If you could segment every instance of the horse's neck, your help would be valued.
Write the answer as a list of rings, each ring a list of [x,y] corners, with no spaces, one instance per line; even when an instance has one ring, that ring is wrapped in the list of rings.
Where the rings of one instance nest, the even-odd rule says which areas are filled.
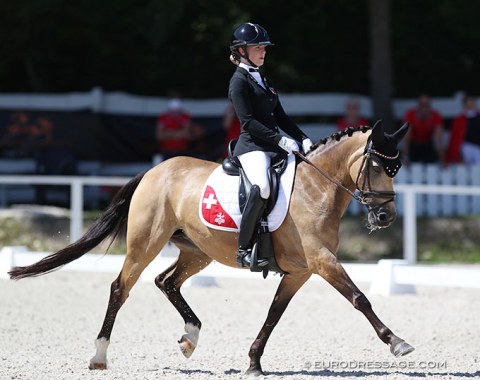
[[[350,137],[345,137],[341,140],[329,146],[324,147],[321,151],[314,152],[308,156],[312,163],[323,172],[340,184],[351,191],[355,191],[355,185],[350,175],[350,167],[354,160],[362,155],[366,139],[359,136],[353,135]],[[332,180],[311,168],[308,164],[304,163],[298,173],[300,176],[298,185],[306,202],[320,202],[323,215],[333,221],[332,216],[337,216],[339,221],[352,199],[349,193],[333,184]]]
[[[344,186],[352,190],[353,190],[354,184],[350,174],[350,168],[352,163],[363,153],[363,149],[366,143],[366,136],[363,134],[356,134],[349,137],[345,137],[341,140],[325,148],[324,150],[312,155],[311,161],[316,166],[338,181]]]

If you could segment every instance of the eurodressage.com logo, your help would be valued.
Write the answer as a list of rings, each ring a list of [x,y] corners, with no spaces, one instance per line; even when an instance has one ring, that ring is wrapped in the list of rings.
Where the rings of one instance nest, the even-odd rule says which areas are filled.
[[[396,362],[382,361],[357,361],[355,360],[345,361],[324,360],[326,361],[305,362],[303,367],[309,370],[402,370],[409,369],[432,370],[447,369],[447,362],[421,361],[400,361]]]

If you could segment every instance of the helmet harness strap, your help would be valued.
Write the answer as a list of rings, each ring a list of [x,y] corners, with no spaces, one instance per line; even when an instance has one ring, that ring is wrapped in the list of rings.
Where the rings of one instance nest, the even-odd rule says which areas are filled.
[[[247,61],[252,67],[257,68],[259,67],[250,60],[247,48],[248,47],[247,43],[246,43],[241,46],[237,47],[236,51],[240,57],[246,59]],[[240,49],[241,48],[243,48],[244,52],[244,54],[241,54]]]

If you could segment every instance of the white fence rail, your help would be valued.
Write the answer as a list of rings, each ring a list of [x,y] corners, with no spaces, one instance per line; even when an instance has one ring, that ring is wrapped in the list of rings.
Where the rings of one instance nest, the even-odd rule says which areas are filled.
[[[106,92],[97,87],[88,92],[82,92],[55,94],[11,94],[5,93],[0,95],[0,109],[6,109],[70,111],[90,109],[94,112],[150,116],[155,116],[167,109],[168,102],[167,98],[141,96],[120,92]],[[281,94],[282,104],[289,114],[293,116],[311,116],[315,115],[336,116],[344,114],[346,101],[353,96],[357,97],[361,106],[362,114],[369,119],[374,117],[372,102],[369,96],[341,93],[310,93],[308,94]],[[212,98],[210,99],[184,99],[183,104],[185,109],[195,117],[221,117],[224,113],[228,103],[227,98]],[[445,118],[452,118],[462,111],[462,92],[458,92],[451,97],[445,98],[432,98],[432,105],[440,111]],[[416,103],[416,99],[393,99],[393,111],[397,119],[401,119],[407,109],[411,107]]]
[[[397,184],[395,188],[397,192],[403,195],[402,201],[397,207],[403,210],[403,230],[404,238],[403,257],[410,264],[416,263],[417,259],[417,212],[419,195],[436,196],[440,195],[450,197],[458,195],[480,196],[480,186],[427,185],[411,184]],[[70,241],[75,241],[82,236],[83,226],[83,193],[84,186],[120,186],[125,184],[130,178],[126,177],[91,177],[69,176],[15,176],[0,176],[0,185],[12,185],[16,184],[35,185],[69,185],[71,189],[70,196],[71,217],[70,228]]]
[[[403,166],[395,178],[395,188],[400,189],[399,185],[412,185],[416,186],[423,185],[433,186],[435,188],[449,189],[456,188],[453,192],[441,190],[435,192],[430,189],[425,191],[418,191],[416,195],[416,214],[419,216],[442,216],[463,215],[480,214],[480,197],[476,190],[464,190],[458,192],[459,189],[474,189],[480,187],[480,166],[452,165],[445,168],[435,164],[420,164],[416,163],[409,166]],[[404,191],[400,193],[396,202],[398,214],[403,215],[405,209],[403,205],[405,201]],[[358,214],[363,208],[357,203],[352,203],[349,208],[350,214]]]
[[[462,266],[448,265],[409,265],[403,260],[380,260],[378,264],[344,263],[343,266],[353,281],[370,284],[369,293],[387,296],[395,294],[416,293],[415,285],[428,286],[480,288],[480,266],[476,265]],[[75,271],[119,273],[125,259],[125,255],[111,255],[87,254],[66,266],[61,270]],[[218,278],[262,279],[261,274],[229,267],[214,262],[190,280],[184,285],[201,286],[216,286]],[[25,266],[30,265],[45,257],[49,253],[30,252],[24,247],[4,247],[0,252],[0,279],[9,277],[8,272],[13,266]],[[149,265],[142,274],[141,280],[153,282],[154,278],[171,264],[179,252],[176,248],[167,246]],[[322,281],[319,276],[312,276],[312,281]],[[278,279],[279,275],[269,275],[267,279]]]
[[[122,186],[131,179],[127,177],[106,177],[84,176],[38,176],[40,175],[24,176],[5,175],[0,177],[0,184],[9,185],[21,184],[28,185],[66,185],[70,186],[70,206],[71,210],[70,229],[70,241],[73,242],[79,239],[83,233],[83,220],[84,194],[83,190],[85,186]]]

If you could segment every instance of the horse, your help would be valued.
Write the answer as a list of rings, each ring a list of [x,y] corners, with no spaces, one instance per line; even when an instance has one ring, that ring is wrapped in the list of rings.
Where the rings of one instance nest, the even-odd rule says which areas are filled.
[[[392,134],[385,133],[382,124],[377,122],[373,128],[365,126],[338,132],[318,142],[302,160],[298,160],[288,212],[280,228],[271,234],[277,263],[284,272],[262,328],[249,350],[250,364],[246,374],[263,375],[261,360],[267,341],[293,296],[314,273],[320,275],[368,319],[381,341],[390,346],[391,353],[398,357],[412,352],[414,348],[392,332],[375,314],[369,301],[349,277],[337,257],[340,219],[354,196],[368,208],[367,227],[372,230],[388,227],[395,219],[393,177],[401,165],[397,146],[407,131],[409,125],[405,125]],[[104,322],[95,342],[96,352],[89,364],[89,369],[107,369],[107,350],[116,316],[142,272],[170,239],[180,250],[175,262],[155,278],[155,283],[185,320],[184,333],[178,342],[185,357],[190,358],[197,345],[202,324],[180,292],[183,282],[209,265],[213,260],[231,267],[236,267],[237,233],[214,230],[201,223],[198,213],[198,206],[203,185],[218,163],[187,157],[176,157],[163,162],[144,173],[139,174],[120,189],[104,212],[79,240],[29,266],[14,268],[9,272],[12,280],[45,274],[77,259],[109,237],[114,237],[126,227],[127,254],[121,272],[111,285],[111,291]]]

